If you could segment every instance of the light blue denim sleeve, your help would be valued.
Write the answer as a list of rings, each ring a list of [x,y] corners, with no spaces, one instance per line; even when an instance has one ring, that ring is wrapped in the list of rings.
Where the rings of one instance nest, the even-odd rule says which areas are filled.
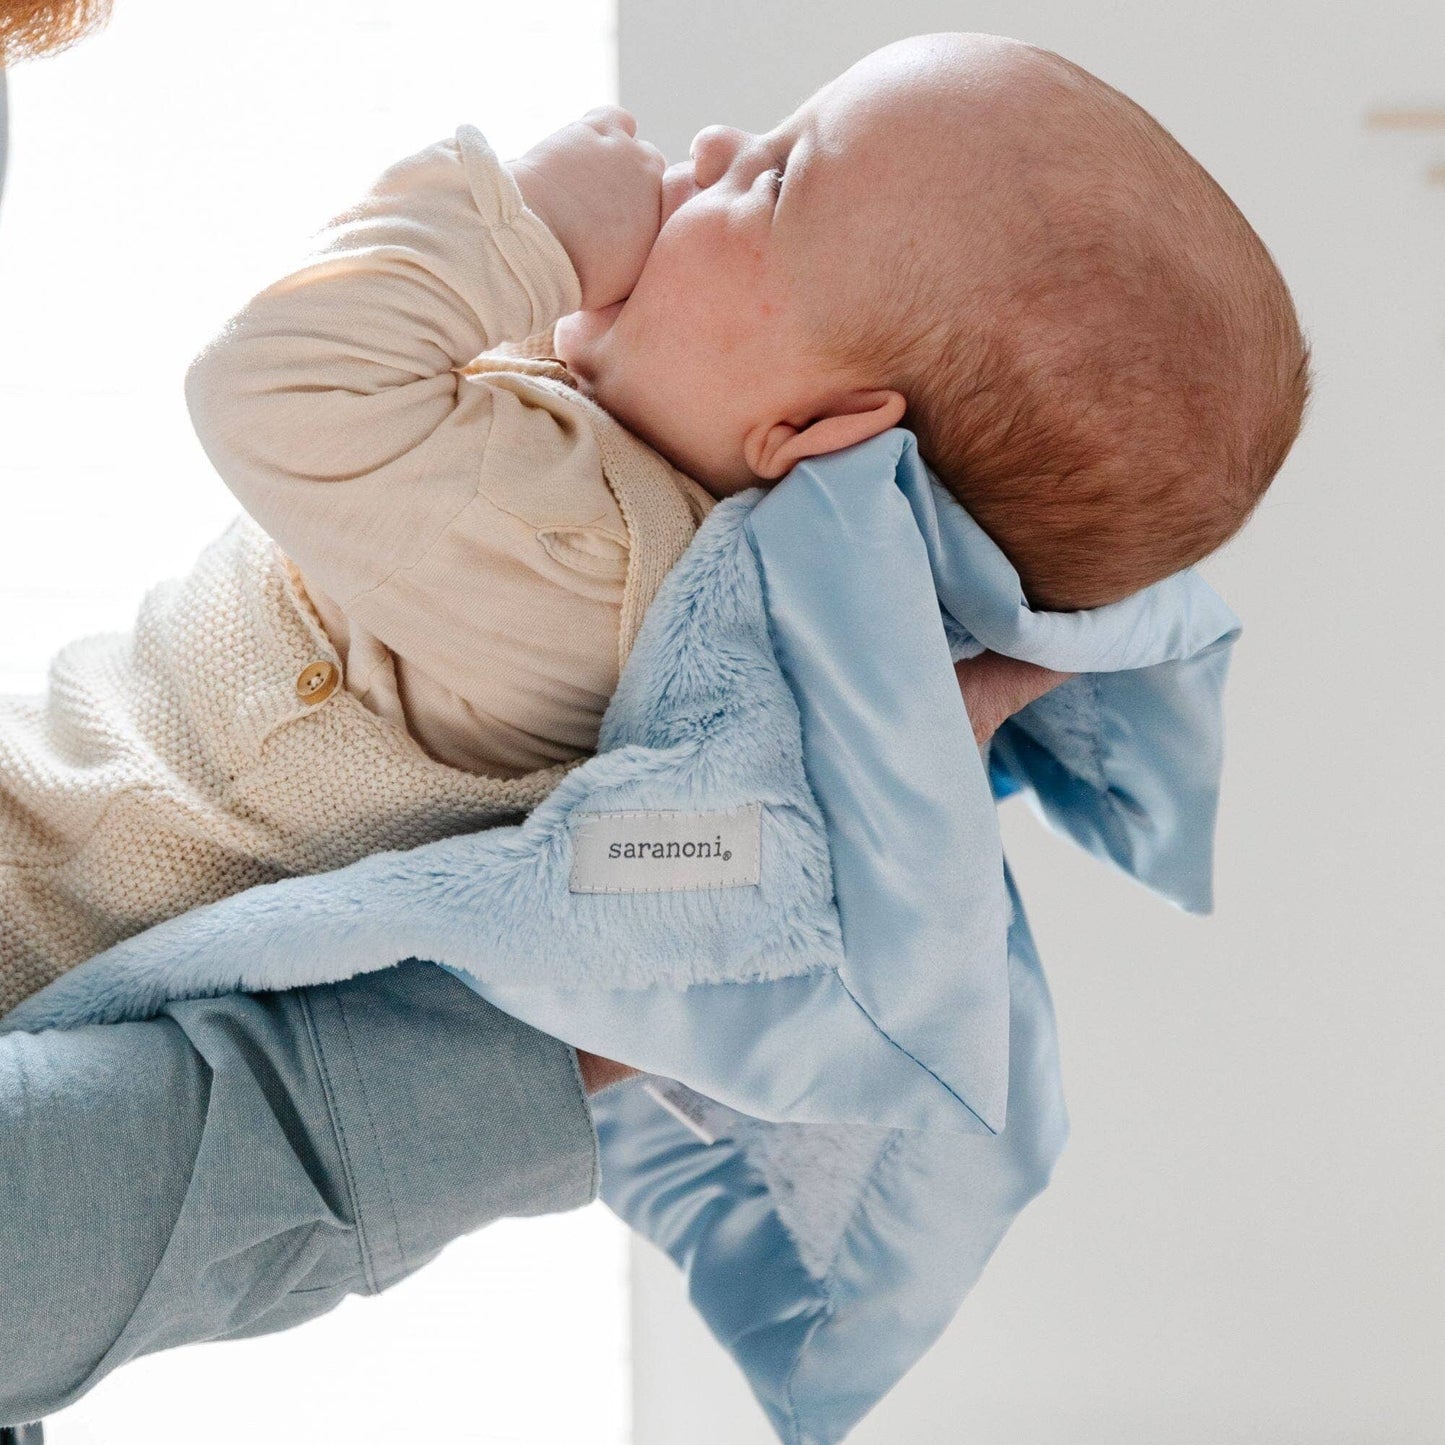
[[[379,1292],[419,1267],[452,1239],[502,1216],[537,1214],[582,1206],[597,1192],[595,1134],[571,1049],[501,1013],[439,968],[414,962],[329,987],[176,1003],[152,1021],[0,1038],[0,1424],[42,1417],[76,1400],[113,1369],[138,1355],[199,1340],[243,1337],[287,1328],[333,1308],[346,1294]]]

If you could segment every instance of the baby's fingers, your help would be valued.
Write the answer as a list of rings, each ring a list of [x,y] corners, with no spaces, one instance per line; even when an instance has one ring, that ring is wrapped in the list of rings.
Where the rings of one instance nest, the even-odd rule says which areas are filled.
[[[662,151],[650,141],[638,139],[636,135],[636,119],[630,112],[620,107],[605,105],[592,108],[582,118],[582,122],[605,137],[620,132],[635,142],[636,147],[660,174],[667,168],[668,162]]]
[[[631,137],[636,136],[636,120],[629,111],[614,105],[601,105],[590,110],[581,118],[583,122],[602,132],[619,129]]]
[[[663,152],[654,143],[644,140],[639,140],[637,144],[644,154],[656,167],[660,174],[666,170],[669,164]]]

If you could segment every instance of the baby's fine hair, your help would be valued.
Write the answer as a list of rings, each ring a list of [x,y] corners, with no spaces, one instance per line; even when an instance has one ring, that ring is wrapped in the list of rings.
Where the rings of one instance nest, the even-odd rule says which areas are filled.
[[[68,48],[107,22],[112,8],[111,0],[0,0],[0,66],[8,66],[20,60],[38,57]]]
[[[1031,606],[1070,611],[1110,603],[1208,556],[1244,524],[1282,464],[1301,427],[1309,390],[1309,355],[1288,290],[1264,244],[1220,187],[1152,117],[1117,91],[1050,51],[1033,52],[1064,100],[1052,124],[1044,117],[1013,163],[1029,189],[994,253],[946,277],[923,272],[938,248],[902,247],[872,311],[823,328],[823,354],[848,368],[863,367],[908,398],[903,425],[915,431],[923,458],[1011,559]]]

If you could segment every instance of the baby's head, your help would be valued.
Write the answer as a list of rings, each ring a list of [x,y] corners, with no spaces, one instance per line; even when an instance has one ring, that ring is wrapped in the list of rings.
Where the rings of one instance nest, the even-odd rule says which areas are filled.
[[[1288,292],[1264,246],[1223,192],[1162,128],[1119,92],[1054,54],[998,37],[947,33],[909,38],[866,56],[766,136],[710,126],[693,141],[692,161],[665,174],[660,231],[632,294],[615,308],[563,318],[556,350],[599,403],[719,496],[783,477],[795,463],[904,424],[918,435],[922,456],[1014,561],[1033,606],[1073,609],[1110,602],[1206,556],[1240,528],[1282,462],[1301,425],[1309,361]]]

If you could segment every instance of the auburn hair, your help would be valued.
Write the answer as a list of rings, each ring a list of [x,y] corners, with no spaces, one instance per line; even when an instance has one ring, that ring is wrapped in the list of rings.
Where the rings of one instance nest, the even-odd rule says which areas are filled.
[[[993,240],[986,261],[896,235],[867,305],[827,316],[812,337],[825,362],[903,392],[908,404],[901,425],[915,431],[923,459],[1011,559],[1031,606],[1071,611],[1107,604],[1202,559],[1229,539],[1252,514],[1300,431],[1310,389],[1310,354],[1288,290],[1268,250],[1221,188],[1151,116],[1102,82],[1050,52],[1033,52],[1076,88],[1106,103],[1068,113],[1071,129],[1048,132],[1048,148],[1013,167],[1013,173],[1049,203],[1025,206]],[[1087,180],[1046,189],[1053,174]]]
[[[108,22],[113,0],[0,0],[0,65],[8,66],[18,61],[64,50]]]

